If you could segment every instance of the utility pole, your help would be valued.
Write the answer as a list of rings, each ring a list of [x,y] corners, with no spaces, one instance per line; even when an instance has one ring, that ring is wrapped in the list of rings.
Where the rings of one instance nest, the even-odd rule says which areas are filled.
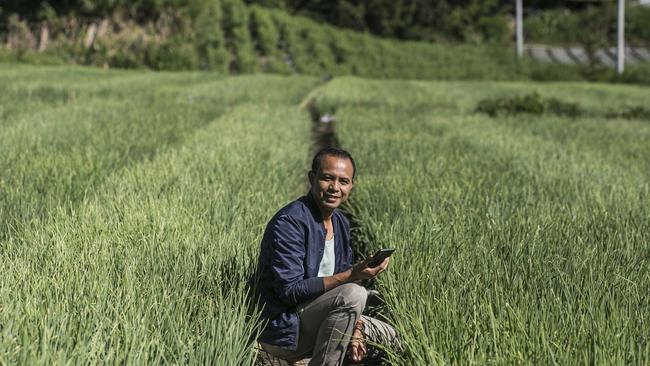
[[[625,50],[624,37],[624,26],[625,0],[618,0],[618,25],[617,34],[618,38],[617,43],[617,72],[620,76],[624,70],[624,54]]]
[[[523,57],[523,9],[522,0],[516,0],[516,45],[518,59]],[[618,0],[621,1],[623,0]]]

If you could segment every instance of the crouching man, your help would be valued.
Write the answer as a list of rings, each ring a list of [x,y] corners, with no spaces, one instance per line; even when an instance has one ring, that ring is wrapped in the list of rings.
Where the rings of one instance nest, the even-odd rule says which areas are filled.
[[[308,177],[311,185],[309,193],[282,208],[269,222],[264,233],[258,266],[260,303],[263,307],[262,317],[267,324],[258,340],[266,352],[292,362],[311,357],[310,365],[342,365],[347,353],[352,362],[362,361],[367,352],[366,344],[380,343],[390,347],[398,345],[394,328],[384,322],[362,315],[367,297],[367,290],[355,282],[376,277],[388,267],[389,259],[384,260],[380,265],[373,268],[368,267],[369,260],[354,265],[350,241],[349,221],[337,208],[347,200],[354,186],[355,168],[354,160],[348,152],[335,148],[325,148],[315,155]]]

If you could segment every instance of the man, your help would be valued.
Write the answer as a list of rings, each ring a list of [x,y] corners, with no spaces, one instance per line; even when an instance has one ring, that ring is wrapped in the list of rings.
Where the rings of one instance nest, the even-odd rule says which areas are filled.
[[[262,316],[267,325],[259,338],[262,348],[270,354],[292,362],[311,356],[310,365],[340,365],[343,361],[349,344],[350,359],[361,362],[366,353],[365,340],[394,346],[397,340],[394,328],[376,319],[361,315],[367,298],[367,290],[355,282],[376,277],[388,267],[389,259],[384,260],[380,265],[373,268],[368,267],[369,260],[354,265],[350,243],[349,221],[337,208],[347,200],[354,186],[355,164],[351,155],[346,151],[336,148],[327,148],[318,152],[313,159],[311,170],[308,175],[311,187],[308,194],[282,208],[269,222],[264,233],[258,267],[260,300],[263,307]]]

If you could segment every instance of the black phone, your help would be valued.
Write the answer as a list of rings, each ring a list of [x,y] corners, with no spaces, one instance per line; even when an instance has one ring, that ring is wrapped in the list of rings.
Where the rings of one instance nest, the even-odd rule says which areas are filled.
[[[372,257],[371,261],[368,263],[368,267],[373,268],[381,264],[384,260],[390,256],[395,252],[396,248],[388,248],[386,249],[381,249],[375,253]]]

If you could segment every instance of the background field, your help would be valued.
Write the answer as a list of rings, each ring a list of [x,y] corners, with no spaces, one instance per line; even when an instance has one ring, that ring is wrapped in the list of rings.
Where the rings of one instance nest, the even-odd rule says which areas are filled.
[[[364,240],[373,247],[396,246],[399,251],[378,285],[386,300],[384,315],[400,329],[407,350],[391,360],[397,364],[473,363],[648,364],[650,357],[647,326],[650,252],[647,246],[650,218],[648,172],[650,123],[646,120],[604,119],[609,110],[643,104],[648,89],[632,86],[573,83],[437,82],[387,81],[341,78],[324,85],[310,77],[251,76],[227,77],[203,73],[147,73],[104,71],[71,67],[44,67],[0,65],[0,293],[0,364],[95,363],[157,364],[161,363],[244,364],[254,362],[249,339],[259,325],[257,319],[246,317],[246,278],[251,274],[264,224],[277,208],[304,192],[311,144],[310,115],[298,106],[309,95],[317,95],[318,109],[336,114],[338,138],[359,162],[359,181],[349,207],[358,219]],[[517,95],[532,91],[578,103],[594,114],[576,120],[550,116],[489,117],[473,111],[482,98]]]

